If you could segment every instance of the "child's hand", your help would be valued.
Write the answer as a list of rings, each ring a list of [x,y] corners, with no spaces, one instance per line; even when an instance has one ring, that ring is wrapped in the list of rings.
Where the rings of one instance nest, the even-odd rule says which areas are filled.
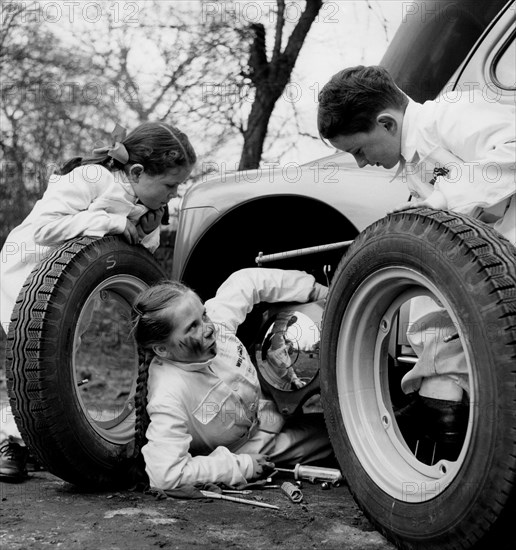
[[[424,206],[417,201],[409,201],[398,206],[387,212],[389,214],[390,214],[403,211],[410,209],[416,208],[422,206]]]
[[[140,242],[140,237],[137,229],[135,225],[131,221],[127,220],[125,228],[121,236],[130,244],[136,244]]]
[[[160,207],[159,209],[155,210],[150,210],[145,213],[139,220],[138,225],[139,230],[145,235],[149,234],[157,228],[161,223],[164,213],[164,207]]]
[[[265,476],[272,471],[275,467],[274,463],[270,462],[268,456],[261,454],[250,454],[253,462],[253,478],[267,477]]]
[[[426,199],[422,200],[412,199],[412,200],[402,204],[388,212],[388,214],[404,211],[410,209],[423,207],[427,207],[439,210],[440,209],[442,210],[447,209],[447,204],[446,200],[444,196],[441,192],[435,191]]]
[[[292,385],[293,385],[295,389],[299,389],[305,386],[306,384],[305,382],[300,379],[296,377],[292,379]]]

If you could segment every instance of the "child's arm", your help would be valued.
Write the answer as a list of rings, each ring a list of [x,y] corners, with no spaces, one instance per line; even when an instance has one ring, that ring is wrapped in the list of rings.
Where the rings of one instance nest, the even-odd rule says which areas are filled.
[[[301,271],[260,268],[246,268],[233,273],[218,289],[215,297],[206,302],[207,313],[214,322],[224,324],[226,329],[235,331],[255,305],[261,302],[307,302],[321,300],[327,296],[328,288],[316,282],[313,276]]]
[[[40,245],[54,245],[59,244],[69,239],[82,235],[101,237],[105,235],[122,234],[127,230],[127,215],[110,213],[100,208],[92,209],[90,207],[94,200],[112,183],[113,177],[109,171],[101,167],[97,167],[95,178],[89,181],[79,176],[71,180],[68,174],[64,176],[54,176],[42,199],[37,203],[32,214],[35,241]]]
[[[231,452],[225,447],[219,446],[207,456],[192,456],[189,451],[192,438],[187,429],[188,422],[185,411],[172,399],[166,402],[152,403],[147,407],[151,421],[146,434],[148,441],[142,450],[151,486],[165,490],[200,483],[222,483],[233,486],[245,483],[256,475],[255,471],[256,466],[251,455],[245,454],[237,455]]]

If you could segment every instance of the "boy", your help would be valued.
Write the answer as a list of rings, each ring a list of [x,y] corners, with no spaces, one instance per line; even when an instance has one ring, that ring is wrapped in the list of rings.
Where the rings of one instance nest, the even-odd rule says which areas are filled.
[[[405,178],[411,195],[411,201],[398,207],[395,211],[421,206],[450,210],[469,215],[488,223],[516,245],[516,148],[515,107],[485,96],[479,91],[468,91],[454,95],[453,102],[444,97],[421,104],[414,102],[399,89],[387,71],[379,66],[357,66],[343,70],[332,77],[319,93],[318,126],[320,136],[337,149],[351,153],[361,168],[369,164],[391,169],[400,163],[396,175]],[[430,298],[420,297],[411,301],[410,328],[407,335],[418,356],[418,361],[402,380],[402,390],[415,396],[411,404],[396,415],[401,428],[421,432],[421,422],[436,420],[438,433],[436,439],[442,450],[441,458],[455,459],[460,451],[467,422],[467,408],[463,403],[464,392],[468,392],[467,366],[460,341],[443,342],[443,337],[454,332],[452,322],[445,310]],[[422,326],[429,330],[423,334]]]

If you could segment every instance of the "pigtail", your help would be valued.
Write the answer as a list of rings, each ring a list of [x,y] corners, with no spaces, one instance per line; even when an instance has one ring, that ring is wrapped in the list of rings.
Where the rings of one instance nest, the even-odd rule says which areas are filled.
[[[87,158],[79,157],[74,157],[65,162],[59,171],[59,175],[63,176],[71,172],[76,168],[81,166],[94,164],[102,166],[110,171],[123,170],[124,164],[111,157],[106,154],[100,154]]]
[[[146,439],[145,434],[150,422],[149,416],[146,409],[147,405],[149,367],[153,357],[153,353],[145,350],[139,350],[140,361],[137,380],[135,399],[136,422],[135,429],[136,441],[135,452],[140,453],[141,449],[146,444]]]
[[[82,164],[82,157],[73,157],[64,163],[59,172],[59,175],[63,176],[69,173]]]
[[[150,419],[147,410],[148,381],[149,373],[149,367],[153,357],[153,353],[138,346],[139,363],[135,397],[135,412],[136,416],[135,427],[135,445],[133,457],[133,463],[130,470],[130,479],[134,489],[144,491],[149,488],[149,480],[145,470],[145,464],[143,455],[141,451],[142,447],[147,443],[146,434],[147,429],[150,423]]]

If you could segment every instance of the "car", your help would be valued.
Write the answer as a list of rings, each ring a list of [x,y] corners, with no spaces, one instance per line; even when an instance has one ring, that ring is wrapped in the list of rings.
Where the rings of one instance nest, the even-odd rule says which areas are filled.
[[[316,309],[297,304],[259,304],[239,329],[239,335],[254,356],[262,385],[285,415],[312,407],[314,396],[320,396],[334,450],[356,501],[374,525],[400,548],[475,548],[489,543],[503,547],[516,497],[512,453],[513,437],[504,446],[499,439],[514,430],[514,384],[510,382],[514,365],[505,346],[514,347],[502,334],[513,333],[514,316],[508,307],[493,317],[478,315],[478,308],[496,296],[500,305],[515,291],[514,247],[489,255],[491,263],[504,262],[508,294],[501,295],[490,285],[497,276],[485,266],[488,258],[474,252],[475,243],[465,240],[456,257],[446,240],[455,223],[462,229],[473,221],[452,214],[420,213],[384,217],[391,209],[408,200],[407,185],[394,177],[395,171],[368,166],[359,170],[350,154],[338,152],[300,166],[288,165],[242,172],[220,173],[194,186],[183,199],[175,247],[173,277],[185,281],[204,298],[212,296],[220,283],[236,269],[258,266],[304,270],[331,288],[325,307]],[[400,87],[419,103],[431,99],[453,101],[477,88],[489,100],[514,104],[516,97],[515,2],[422,2],[406,4],[407,14],[380,64],[389,70]],[[425,437],[412,439],[396,421],[396,413],[410,402],[400,390],[400,380],[417,359],[406,338],[409,299],[428,294],[445,306],[458,332],[446,338],[459,338],[468,360],[470,385],[468,427],[460,453],[453,457],[440,455],[439,445]],[[295,342],[294,367],[306,384],[298,390],[270,382],[262,350],[278,313],[297,318],[289,337]],[[497,236],[476,225],[474,234],[491,249]],[[490,337],[478,327],[496,327],[496,337]],[[471,279],[471,266],[476,265],[477,276]]]
[[[256,266],[304,270],[331,288],[325,304],[258,304],[238,331],[254,360],[263,386],[286,416],[322,407],[337,459],[358,504],[380,532],[400,548],[465,549],[490,544],[501,547],[509,532],[516,502],[515,409],[514,358],[516,354],[516,270],[514,248],[481,223],[458,214],[422,209],[386,216],[387,211],[409,199],[405,183],[392,178],[396,171],[370,167],[358,170],[350,154],[336,153],[300,166],[289,165],[242,172],[220,173],[191,187],[182,201],[171,273],[167,273],[143,247],[130,246],[117,237],[72,239],[43,260],[26,282],[18,298],[9,329],[6,368],[11,405],[24,440],[49,471],[73,484],[103,487],[123,482],[134,457],[134,402],[138,384],[138,354],[130,333],[130,306],[138,292],[165,276],[183,280],[207,300],[233,271]],[[380,63],[392,72],[398,84],[419,101],[469,92],[475,86],[498,101],[515,102],[515,1],[422,1],[406,3],[406,16]],[[416,358],[405,336],[408,301],[418,295],[432,296],[444,305],[458,330],[448,338],[459,339],[467,355],[471,386],[468,425],[459,454],[451,459],[432,456],[436,447],[431,440],[415,448],[397,423],[395,412],[406,403],[398,382]],[[292,362],[302,383],[298,389],[278,387],[263,366],[263,359],[273,324],[281,316],[289,320],[287,336]]]

